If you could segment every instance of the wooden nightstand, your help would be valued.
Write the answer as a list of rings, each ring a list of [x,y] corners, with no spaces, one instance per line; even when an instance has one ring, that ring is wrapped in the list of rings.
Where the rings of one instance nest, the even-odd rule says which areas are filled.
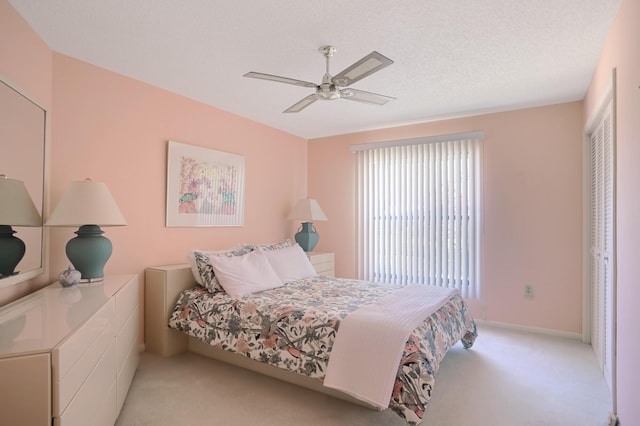
[[[335,257],[334,253],[330,252],[308,252],[306,254],[314,268],[319,275],[335,276]]]

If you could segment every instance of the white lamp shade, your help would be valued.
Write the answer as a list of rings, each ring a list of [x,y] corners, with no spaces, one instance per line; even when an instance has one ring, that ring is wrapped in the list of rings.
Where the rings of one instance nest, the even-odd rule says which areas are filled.
[[[325,214],[320,207],[317,201],[314,199],[305,198],[298,201],[298,202],[294,208],[290,213],[288,217],[289,220],[301,220],[306,222],[321,221],[326,221],[328,220]]]
[[[47,226],[80,226],[87,225],[110,226],[123,226],[127,224],[123,216],[109,190],[106,184],[101,182],[95,182],[89,179],[72,182],[57,205],[45,224]]]
[[[42,220],[40,215],[23,182],[21,181],[8,178],[4,175],[0,175],[0,225],[18,226],[35,227],[42,226]]]

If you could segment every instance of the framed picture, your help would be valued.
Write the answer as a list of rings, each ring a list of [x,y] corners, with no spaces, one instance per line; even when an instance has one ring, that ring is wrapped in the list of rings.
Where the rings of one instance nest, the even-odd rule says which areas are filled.
[[[242,226],[244,221],[244,174],[245,160],[242,156],[173,141],[168,141],[167,172],[166,227],[232,226]]]

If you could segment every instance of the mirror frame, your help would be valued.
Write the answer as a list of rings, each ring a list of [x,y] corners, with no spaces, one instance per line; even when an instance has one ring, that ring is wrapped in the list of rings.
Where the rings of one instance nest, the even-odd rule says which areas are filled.
[[[40,214],[42,219],[41,232],[40,263],[39,267],[15,274],[11,276],[0,279],[0,289],[10,287],[35,278],[45,272],[45,245],[44,215],[46,196],[46,167],[48,111],[41,103],[37,102],[4,75],[0,72],[0,84],[5,86],[41,110],[43,114],[42,126],[42,162],[41,166],[42,172],[42,199],[40,201],[41,208]]]

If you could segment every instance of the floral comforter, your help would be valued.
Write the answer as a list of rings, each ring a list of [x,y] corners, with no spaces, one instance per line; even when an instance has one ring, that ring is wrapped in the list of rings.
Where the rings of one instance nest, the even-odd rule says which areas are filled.
[[[398,286],[322,276],[315,276],[288,283],[282,287],[233,299],[223,292],[211,293],[201,286],[186,290],[182,293],[170,318],[169,326],[225,350],[238,353],[253,359],[320,380],[324,377],[334,339],[341,320],[351,312],[366,304],[372,303],[400,287]],[[465,348],[471,347],[477,335],[475,323],[461,297],[457,293],[441,308],[433,314],[411,333],[406,343],[389,407],[410,424],[419,424],[431,395],[440,362],[450,347],[461,339]]]

